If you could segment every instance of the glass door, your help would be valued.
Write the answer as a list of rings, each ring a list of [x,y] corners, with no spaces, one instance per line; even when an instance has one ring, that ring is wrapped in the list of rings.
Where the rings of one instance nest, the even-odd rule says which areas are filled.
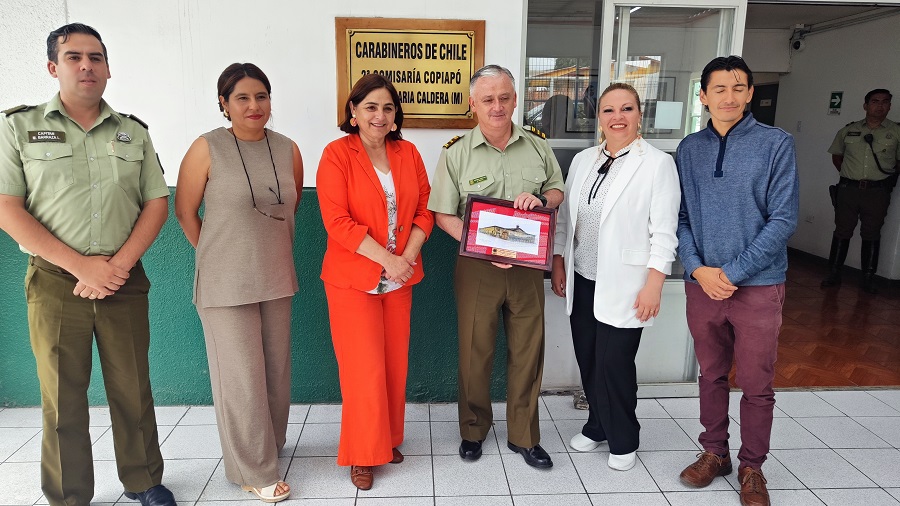
[[[603,0],[598,90],[603,90],[610,82],[625,82],[635,87],[641,97],[643,115],[642,136],[663,151],[673,152],[683,137],[706,126],[707,114],[698,104],[699,78],[703,68],[713,57],[741,53],[746,12],[746,0],[714,0],[709,3],[693,2],[688,6],[684,0],[655,0],[651,1]]]

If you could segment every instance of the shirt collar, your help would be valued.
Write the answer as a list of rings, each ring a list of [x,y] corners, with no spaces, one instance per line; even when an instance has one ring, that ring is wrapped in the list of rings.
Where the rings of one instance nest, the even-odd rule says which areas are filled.
[[[55,112],[71,120],[63,105],[59,92],[46,104],[44,111],[44,118]],[[100,113],[95,123],[95,126],[100,124],[111,116],[120,122],[118,115],[109,107],[105,100],[101,98],[100,107]]]
[[[486,140],[481,130],[480,126],[476,126],[473,130],[472,134],[473,136],[473,142],[472,147],[474,148],[482,144],[489,146],[491,145]],[[511,145],[521,137],[521,130],[514,124],[512,124],[511,136],[507,142],[507,147]]]

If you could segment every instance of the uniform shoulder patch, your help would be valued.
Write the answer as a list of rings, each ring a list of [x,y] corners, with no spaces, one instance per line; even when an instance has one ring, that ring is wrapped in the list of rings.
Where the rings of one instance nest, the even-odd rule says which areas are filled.
[[[149,129],[148,125],[140,119],[134,115],[132,114],[121,114],[121,115],[130,119],[136,122],[146,129]]]
[[[529,125],[525,130],[543,139],[546,139],[546,134],[540,130],[533,126]]]
[[[14,107],[2,111],[7,117],[18,112],[26,111],[31,109],[35,107],[30,105],[21,105]]]
[[[445,144],[443,146],[445,149],[450,147],[460,139],[464,136],[455,136],[449,141]]]

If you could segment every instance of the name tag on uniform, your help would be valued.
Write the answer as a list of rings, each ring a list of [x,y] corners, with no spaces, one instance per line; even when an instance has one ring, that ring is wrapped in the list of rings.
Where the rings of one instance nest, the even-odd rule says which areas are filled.
[[[469,185],[474,185],[478,183],[486,181],[488,179],[487,176],[482,176],[477,178],[469,180]]]
[[[860,136],[861,134],[861,132],[857,131],[851,131],[847,133],[847,136]]]
[[[30,143],[39,142],[51,142],[64,143],[66,138],[65,132],[61,131],[28,131],[28,138]]]

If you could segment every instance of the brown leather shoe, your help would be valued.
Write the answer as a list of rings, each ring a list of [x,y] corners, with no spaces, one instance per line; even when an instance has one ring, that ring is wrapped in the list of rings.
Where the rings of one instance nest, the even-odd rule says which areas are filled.
[[[350,472],[351,481],[359,490],[370,490],[373,484],[373,468],[370,466],[358,466],[352,465]]]
[[[697,455],[698,460],[684,469],[680,475],[680,479],[684,484],[695,487],[705,487],[709,485],[716,476],[724,476],[730,474],[733,469],[729,454],[723,458],[710,452],[704,451]]]
[[[389,463],[396,464],[398,464],[404,461],[404,456],[397,448],[393,448],[392,451],[393,458],[392,459]]]
[[[770,506],[769,495],[766,486],[767,481],[760,470],[755,469],[748,467],[743,467],[739,469],[738,477],[741,487],[740,494],[741,504],[744,506]]]

